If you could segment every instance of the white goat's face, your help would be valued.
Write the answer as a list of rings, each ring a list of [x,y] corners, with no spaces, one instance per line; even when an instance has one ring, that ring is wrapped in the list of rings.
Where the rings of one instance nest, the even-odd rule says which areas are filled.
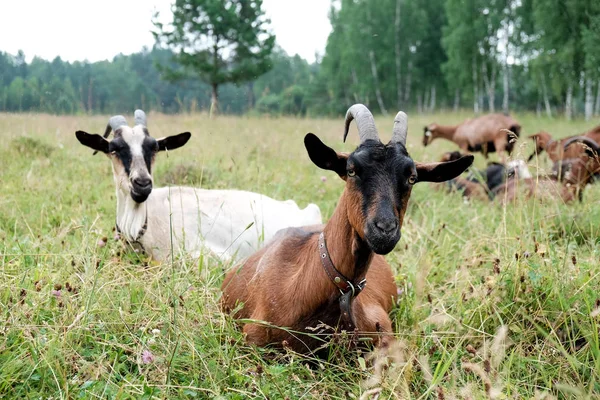
[[[112,161],[115,182],[119,190],[128,193],[135,202],[143,203],[151,193],[153,184],[152,171],[156,153],[163,150],[171,150],[183,146],[192,135],[188,132],[156,140],[151,137],[146,127],[142,125],[137,125],[132,128],[126,125],[122,125],[114,130],[114,139],[110,141],[97,134],[91,134],[77,130],[76,135],[81,144],[106,154]]]
[[[147,129],[139,125],[132,128],[124,126],[116,130],[114,139],[109,144],[109,151],[108,156],[112,162],[115,181],[119,189],[130,194],[133,200],[138,203],[142,203],[147,199],[151,192],[153,183],[152,174],[152,167],[154,163],[155,156],[159,149],[158,142],[153,138],[149,136]]]

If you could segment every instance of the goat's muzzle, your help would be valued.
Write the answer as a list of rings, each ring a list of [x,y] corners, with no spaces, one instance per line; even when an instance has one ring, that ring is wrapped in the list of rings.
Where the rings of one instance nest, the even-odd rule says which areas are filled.
[[[400,239],[401,235],[399,223],[396,219],[381,219],[367,223],[367,228],[365,233],[367,244],[368,242],[370,248],[377,254],[385,255],[392,251]]]
[[[137,177],[131,181],[131,191],[130,193],[133,200],[138,203],[142,203],[147,200],[152,190],[152,180],[148,178],[143,178]]]

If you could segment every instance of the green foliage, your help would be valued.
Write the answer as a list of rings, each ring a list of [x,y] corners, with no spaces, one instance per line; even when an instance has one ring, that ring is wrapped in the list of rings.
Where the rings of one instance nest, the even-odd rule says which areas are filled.
[[[198,77],[213,88],[213,105],[216,106],[218,86],[225,83],[240,83],[256,79],[270,68],[271,64],[269,58],[275,43],[275,36],[267,32],[264,26],[268,21],[264,17],[261,0],[178,0],[173,7],[173,22],[167,27],[155,20],[154,24],[158,30],[154,35],[159,43],[163,43],[175,51],[174,60],[185,68],[182,70],[164,69],[172,79],[178,79],[191,73]]]

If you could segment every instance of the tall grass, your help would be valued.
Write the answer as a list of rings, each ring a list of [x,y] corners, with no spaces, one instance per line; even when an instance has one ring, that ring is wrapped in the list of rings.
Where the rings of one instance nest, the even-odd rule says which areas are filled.
[[[336,351],[325,361],[289,353],[283,354],[246,345],[236,323],[219,311],[219,287],[228,266],[206,255],[199,260],[181,258],[171,265],[159,264],[131,251],[114,239],[115,197],[109,160],[76,142],[75,129],[101,133],[108,117],[58,117],[45,115],[5,114],[0,115],[0,353],[0,397],[21,398],[310,398],[329,399],[364,398],[548,398],[597,397],[600,392],[599,316],[600,312],[600,187],[587,188],[581,204],[527,201],[506,205],[478,202],[465,203],[459,194],[438,191],[428,184],[417,185],[411,199],[400,243],[388,257],[402,295],[392,312],[398,344],[386,354]],[[188,146],[158,157],[154,182],[252,190],[280,199],[294,198],[301,207],[312,201],[320,206],[325,219],[331,215],[344,184],[333,174],[311,165],[303,146],[304,134],[311,131],[338,150],[351,151],[359,140],[353,132],[347,144],[341,144],[342,120],[317,119],[220,117],[212,120],[203,114],[173,116],[149,115],[150,131],[156,138],[189,130],[193,135]],[[429,122],[456,123],[467,115],[410,116],[408,150],[419,161],[437,160],[443,151],[456,149],[452,143],[437,141],[425,149],[421,146],[422,127]],[[517,115],[524,128],[515,157],[525,158],[533,148],[523,137],[543,129],[559,136],[585,131],[588,124]],[[376,118],[382,138],[390,137],[392,118]],[[541,173],[550,170],[544,155],[532,163]],[[477,155],[476,165],[483,168],[485,160]]]

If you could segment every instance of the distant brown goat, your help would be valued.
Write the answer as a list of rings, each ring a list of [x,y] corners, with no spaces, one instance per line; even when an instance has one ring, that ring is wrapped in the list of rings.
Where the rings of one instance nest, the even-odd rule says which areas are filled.
[[[413,161],[406,151],[407,115],[400,111],[395,118],[392,138],[386,146],[380,141],[372,114],[364,105],[355,104],[346,113],[344,141],[352,120],[356,120],[361,143],[353,153],[339,153],[327,146],[313,133],[306,134],[304,141],[309,157],[317,167],[336,172],[345,183],[345,188],[329,222],[325,225],[281,230],[273,240],[242,264],[235,267],[227,274],[223,283],[222,309],[227,312],[233,312],[235,318],[253,319],[244,325],[243,330],[249,343],[261,346],[269,345],[286,346],[298,352],[309,352],[328,345],[323,335],[329,338],[332,331],[345,330],[373,340],[374,344],[386,347],[392,340],[392,324],[388,314],[397,296],[397,290],[391,268],[383,256],[393,250],[401,235],[401,227],[413,185],[418,182],[440,182],[456,177],[472,164],[474,156],[467,156],[451,162],[425,164]]]
[[[504,150],[510,155],[513,149],[515,140],[520,134],[521,127],[519,123],[511,117],[500,114],[489,114],[473,119],[469,119],[458,125],[454,126],[445,126],[432,123],[424,128],[423,145],[426,146],[432,142],[435,138],[443,138],[451,141],[457,144],[463,151],[476,152],[482,152],[485,157],[491,152],[497,152],[502,158]]]
[[[535,144],[534,152],[529,156],[528,161],[530,161],[536,154],[540,154],[545,150],[548,154],[549,158],[554,162],[570,158],[576,158],[582,155],[584,152],[583,148],[579,146],[572,146],[565,150],[565,144],[567,141],[576,137],[586,137],[600,144],[600,126],[598,126],[581,135],[567,137],[562,139],[554,140],[548,132],[542,131],[528,137],[534,140]]]
[[[587,184],[592,183],[595,175],[600,173],[600,159],[598,155],[600,152],[600,146],[594,141],[587,137],[581,136],[573,137],[564,142],[564,150],[565,154],[570,153],[572,148],[576,148],[575,152],[579,152],[580,156],[561,160],[554,163],[553,168],[553,175],[567,186],[576,194],[580,201],[582,200],[583,190]]]

